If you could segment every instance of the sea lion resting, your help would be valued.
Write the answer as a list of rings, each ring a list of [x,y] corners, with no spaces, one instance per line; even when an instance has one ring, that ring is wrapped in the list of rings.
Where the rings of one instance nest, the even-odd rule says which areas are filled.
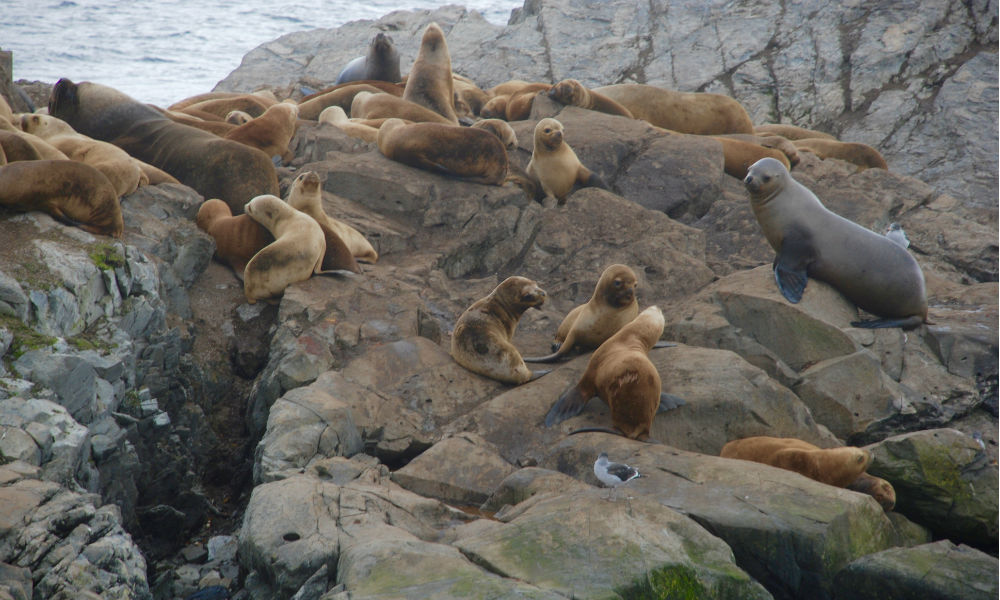
[[[868,467],[872,459],[871,453],[861,448],[851,446],[828,449],[823,449],[799,439],[759,436],[730,441],[724,445],[720,453],[721,457],[753,461],[796,472],[817,481],[838,487],[846,487],[857,479]]]
[[[497,135],[483,129],[431,123],[420,123],[406,124],[398,119],[389,119],[379,129],[377,141],[380,152],[389,159],[414,167],[482,184],[501,185],[505,182],[510,171],[507,152]]]

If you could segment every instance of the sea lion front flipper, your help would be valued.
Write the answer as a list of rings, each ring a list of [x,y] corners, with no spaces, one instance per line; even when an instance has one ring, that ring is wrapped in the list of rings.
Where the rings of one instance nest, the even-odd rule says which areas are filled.
[[[869,329],[884,328],[893,328],[898,327],[906,330],[916,328],[924,322],[924,318],[916,314],[912,316],[903,318],[881,319],[851,322],[852,327]]]
[[[657,412],[665,412],[677,408],[686,404],[685,400],[677,396],[661,392],[660,396],[660,400]]]
[[[605,181],[597,174],[584,167],[581,165],[577,174],[577,182],[580,187],[595,187],[606,190],[611,190]]]
[[[813,250],[803,235],[794,231],[788,233],[782,241],[781,248],[778,252],[773,263],[773,270],[777,286],[784,297],[791,303],[798,303],[801,299],[808,281],[807,268],[813,258]]]
[[[573,385],[566,389],[547,414],[544,423],[546,427],[550,427],[563,421],[577,415],[581,412],[590,398],[585,398],[581,392],[578,385]]]
[[[531,371],[531,377],[528,381],[533,381],[551,372],[551,369],[541,370]]]

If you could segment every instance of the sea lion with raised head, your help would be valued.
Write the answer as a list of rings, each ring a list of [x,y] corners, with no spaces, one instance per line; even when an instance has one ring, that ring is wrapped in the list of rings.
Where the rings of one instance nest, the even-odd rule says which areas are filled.
[[[372,39],[364,56],[360,56],[350,61],[339,74],[335,83],[338,84],[362,80],[378,80],[390,82],[397,82],[401,80],[399,55],[390,36],[383,32],[378,32]]]
[[[301,281],[321,272],[325,246],[324,235],[318,223],[311,217],[293,208],[276,196],[270,195],[260,195],[250,200],[245,207],[246,214],[269,230],[276,240],[256,253],[247,264],[244,271],[244,293],[251,305],[258,300],[273,300],[281,296],[288,285]]]
[[[879,317],[875,320],[851,322],[852,326],[867,328],[893,327],[914,328],[927,321],[927,303],[924,277],[919,265],[910,253],[882,235],[873,232],[828,210],[810,190],[793,179],[783,164],[773,158],[765,158],[752,165],[744,182],[750,196],[752,210],[768,242],[777,253],[773,263],[775,279],[781,293],[790,302],[799,303],[810,276],[825,281],[862,309]]]
[[[597,175],[581,164],[574,151],[565,141],[563,135],[563,126],[557,119],[545,118],[538,122],[534,130],[534,145],[532,155],[526,170],[529,177],[538,182],[547,197],[553,198],[561,206],[575,186],[608,189],[607,184]]]
[[[306,171],[299,174],[295,179],[289,189],[287,201],[291,206],[314,218],[317,222],[331,230],[345,244],[351,255],[357,259],[375,263],[378,258],[378,254],[367,239],[359,232],[349,225],[326,214],[322,206],[322,194],[321,181],[318,174],[312,171]],[[347,265],[333,268],[348,269],[360,273],[360,267]]]
[[[416,103],[443,116],[452,123],[457,124],[458,118],[454,109],[454,80],[451,68],[450,55],[443,31],[436,23],[430,23],[425,29],[418,54],[407,76],[403,99]]]

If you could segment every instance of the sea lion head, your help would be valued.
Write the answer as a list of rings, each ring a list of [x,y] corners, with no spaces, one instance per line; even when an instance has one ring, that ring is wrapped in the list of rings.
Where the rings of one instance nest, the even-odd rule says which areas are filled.
[[[485,119],[497,118],[498,119],[505,119],[506,115],[506,108],[509,96],[501,95],[492,98],[483,105],[480,110],[479,116]]]
[[[536,148],[540,146],[551,152],[557,149],[563,144],[563,125],[555,119],[551,118],[545,118],[538,122],[534,131],[534,140]]]
[[[196,223],[199,229],[203,231],[208,232],[213,223],[219,219],[232,216],[231,210],[227,203],[219,199],[208,199],[199,208],[196,218]]]
[[[240,126],[250,121],[254,118],[248,113],[241,110],[233,110],[228,113],[225,118],[225,122]]]
[[[745,186],[754,202],[764,202],[778,193],[784,188],[789,176],[787,169],[781,162],[773,158],[768,157],[759,160],[751,166],[744,180]]]
[[[635,302],[636,297],[635,292],[638,282],[635,274],[627,265],[615,264],[606,268],[602,274],[596,287],[596,295],[607,305],[614,308],[623,308]]]
[[[538,308],[544,304],[547,294],[535,281],[524,277],[512,276],[506,279],[497,286],[492,293],[509,311],[519,316],[526,310],[533,307]]]
[[[513,150],[517,148],[517,139],[516,134],[511,126],[505,121],[494,118],[481,119],[473,123],[472,127],[486,130],[492,133],[498,137],[504,145],[507,150]]]
[[[390,36],[383,32],[378,32],[373,38],[370,44],[370,48],[371,52],[378,53],[385,52],[394,53],[395,51],[393,40]]]
[[[79,101],[77,85],[68,78],[60,78],[54,86],[51,92],[48,104],[49,114],[57,114],[61,111],[73,111],[78,107]]]
[[[647,347],[647,350],[652,348],[660,338],[662,336],[665,323],[665,319],[660,308],[656,304],[648,307],[641,312],[629,323],[624,326],[622,331],[627,331],[629,335],[635,336],[641,339]]]
[[[565,79],[554,85],[547,93],[549,97],[556,101],[566,105],[582,105],[586,94],[586,90],[582,84],[577,80],[573,79]]]
[[[321,205],[321,192],[320,188],[321,180],[318,174],[313,171],[306,171],[299,174],[293,182],[290,188],[287,200],[288,204],[295,209],[310,213],[314,213],[322,210]]]
[[[270,230],[277,221],[294,209],[276,196],[268,194],[253,197],[244,207],[245,213],[256,221]]]
[[[449,56],[447,52],[447,46],[444,34],[436,22],[432,22],[426,28],[422,37],[421,46],[419,53],[418,60],[422,56],[425,50],[432,53],[437,53],[443,49],[445,53],[445,56]]]

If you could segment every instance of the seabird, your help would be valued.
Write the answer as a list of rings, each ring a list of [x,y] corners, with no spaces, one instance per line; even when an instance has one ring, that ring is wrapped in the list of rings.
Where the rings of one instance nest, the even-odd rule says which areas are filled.
[[[910,243],[901,225],[897,222],[893,222],[888,227],[884,235],[890,240],[905,249],[910,245]]]
[[[638,470],[628,465],[609,461],[607,453],[602,452],[594,463],[594,471],[595,475],[604,485],[612,488],[612,494],[620,486],[628,482],[641,476]]]

